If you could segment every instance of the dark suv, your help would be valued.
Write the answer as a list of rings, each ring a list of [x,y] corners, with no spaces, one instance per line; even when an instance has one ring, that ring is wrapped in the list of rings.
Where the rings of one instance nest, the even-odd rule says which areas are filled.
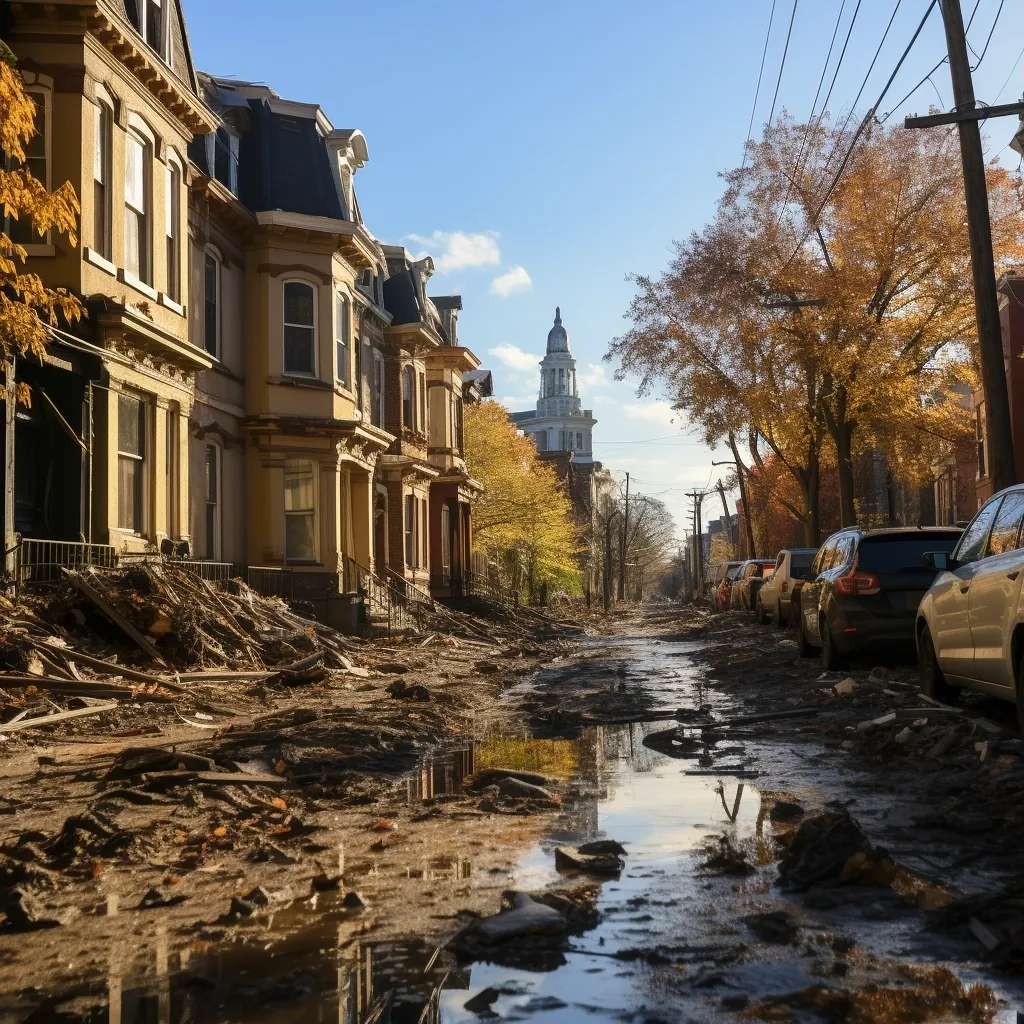
[[[812,564],[811,577],[799,591],[798,643],[801,656],[809,656],[819,647],[825,669],[837,668],[842,658],[873,646],[906,647],[909,652],[914,643],[914,624],[919,603],[935,578],[936,570],[924,566],[924,552],[950,552],[963,531],[952,528],[913,528],[868,530],[848,528],[834,534],[825,541]]]

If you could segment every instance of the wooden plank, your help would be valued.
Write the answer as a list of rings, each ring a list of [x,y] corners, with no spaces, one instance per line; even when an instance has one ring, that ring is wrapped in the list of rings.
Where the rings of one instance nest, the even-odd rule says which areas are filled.
[[[161,655],[152,642],[145,636],[129,621],[112,607],[109,603],[96,589],[81,576],[62,567],[63,572],[75,588],[94,603],[100,610],[105,615],[159,664],[167,668],[166,663]]]
[[[59,654],[69,661],[92,666],[106,671],[113,675],[148,683],[161,685],[176,692],[184,692],[185,688],[178,685],[161,676],[134,669],[90,655],[86,655],[71,648],[57,646],[29,638],[29,642],[39,650],[54,654]],[[188,679],[188,675],[180,675],[179,679],[183,678]]]
[[[14,732],[54,724],[62,721],[99,714],[119,707],[117,700],[103,704],[51,714],[43,717],[27,719],[24,718],[0,725],[0,734]]]
[[[122,687],[102,681],[88,682],[52,677],[21,674],[0,675],[0,688],[24,688],[32,686],[38,689],[66,694],[100,698],[113,697],[120,699],[166,703],[173,703],[175,699],[168,695],[139,692],[129,687]]]

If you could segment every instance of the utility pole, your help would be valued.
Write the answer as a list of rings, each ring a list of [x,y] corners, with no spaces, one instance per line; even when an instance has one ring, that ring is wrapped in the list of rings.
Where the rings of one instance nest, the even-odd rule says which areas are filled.
[[[996,285],[984,159],[978,120],[990,117],[993,109],[976,105],[960,0],[942,0],[941,7],[945,29],[953,92],[954,108],[952,114],[906,119],[905,127],[920,127],[957,122],[960,142],[971,253],[977,327],[989,447],[989,473],[996,491],[1015,483],[1017,477]],[[998,109],[999,114],[1019,112],[1021,104],[1008,104]]]
[[[625,586],[627,543],[627,538],[629,522],[629,491],[630,473],[626,472],[624,517],[620,542],[620,566],[617,595],[617,600],[621,602],[625,599]]]
[[[694,491],[686,495],[694,500],[694,562],[693,566],[695,585],[695,594],[698,599],[703,596],[703,553],[701,547],[701,504],[705,494],[701,491]]]
[[[722,480],[719,478],[716,485],[722,504],[724,512],[726,529],[730,544],[730,548],[734,546],[738,549],[738,536],[734,537],[730,517],[728,505]]]

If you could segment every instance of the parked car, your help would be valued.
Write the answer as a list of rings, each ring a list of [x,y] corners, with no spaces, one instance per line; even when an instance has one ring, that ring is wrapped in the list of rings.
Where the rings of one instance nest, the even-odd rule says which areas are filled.
[[[742,563],[738,561],[718,562],[712,566],[709,575],[708,591],[712,611],[716,612],[724,610],[729,607],[729,591],[732,581],[728,575],[737,570]]]
[[[771,559],[751,559],[744,561],[741,565],[730,593],[730,607],[735,609],[753,611],[758,591],[765,577],[775,566],[775,561]]]
[[[784,628],[796,620],[791,619],[792,599],[800,584],[810,578],[812,565],[818,548],[791,548],[780,551],[777,557],[774,570],[763,582],[757,594],[756,609],[759,620],[763,625],[774,619],[777,628]]]
[[[926,562],[938,569],[938,575],[922,600],[915,620],[922,692],[943,701],[955,697],[959,687],[983,692],[1016,703],[1018,720],[1024,728],[1024,698],[1022,664],[1024,649],[1024,552],[1021,531],[1024,514],[1024,487],[1018,485],[996,494],[984,504],[963,533],[958,545],[948,554],[941,546],[927,551]]]
[[[799,593],[798,646],[801,655],[808,656],[820,647],[823,668],[836,669],[844,657],[871,647],[911,646],[914,641],[918,607],[935,578],[936,569],[925,564],[924,554],[950,553],[963,532],[955,528],[896,528],[869,530],[848,527],[828,537],[812,563],[812,578],[804,582]]]

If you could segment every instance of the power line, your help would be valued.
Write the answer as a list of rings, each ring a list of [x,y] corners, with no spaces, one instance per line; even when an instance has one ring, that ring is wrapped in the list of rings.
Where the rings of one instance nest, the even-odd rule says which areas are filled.
[[[767,124],[770,126],[772,124],[777,101],[787,57],[794,22],[799,0],[794,0],[791,16],[788,28],[778,76],[770,113]]]
[[[1000,0],[996,15],[982,51],[977,58],[977,62],[971,70],[976,71],[980,66],[986,54],[992,39],[996,27],[999,21],[1005,2],[1005,0]]]
[[[993,104],[997,103],[1010,81],[1019,64],[1024,56],[1024,49],[1023,47],[1018,56],[1000,89],[993,101]]]
[[[822,116],[828,107],[828,103],[831,96],[851,38],[853,29],[856,23],[862,0],[857,0],[857,4],[854,10],[847,32],[831,82],[822,105]]]
[[[740,167],[745,166],[747,149],[747,145],[750,141],[763,74],[768,46],[770,39],[776,4],[776,0],[772,0],[772,4],[769,22],[764,45],[750,118],[746,140],[744,146],[743,162]]]

